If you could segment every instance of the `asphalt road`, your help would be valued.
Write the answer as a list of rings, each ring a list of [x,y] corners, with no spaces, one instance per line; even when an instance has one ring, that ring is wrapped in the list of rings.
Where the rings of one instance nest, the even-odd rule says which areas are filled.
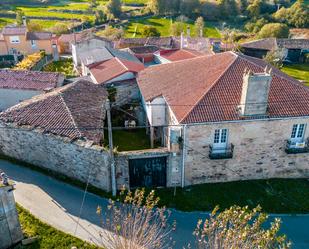
[[[17,202],[27,209],[38,218],[63,231],[74,235],[84,240],[91,241],[99,245],[101,238],[98,231],[100,230],[99,218],[96,214],[97,206],[107,207],[107,200],[101,197],[88,193],[86,196],[77,231],[76,227],[83,195],[83,190],[69,185],[42,174],[6,161],[0,160],[0,170],[3,170],[16,184],[16,189],[14,193]],[[271,219],[278,216],[282,221],[282,233],[286,234],[293,244],[292,248],[305,249],[309,249],[309,215],[271,215]],[[171,219],[176,221],[176,231],[172,233],[175,243],[175,248],[181,248],[193,239],[192,232],[196,225],[198,219],[207,217],[207,213],[197,212],[189,212],[189,213],[172,210]]]

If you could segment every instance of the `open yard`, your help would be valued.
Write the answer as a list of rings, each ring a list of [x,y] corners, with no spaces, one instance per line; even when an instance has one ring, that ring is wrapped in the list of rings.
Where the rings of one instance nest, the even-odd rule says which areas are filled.
[[[269,180],[260,180],[244,181],[221,183],[203,184],[185,188],[183,189],[177,188],[175,197],[174,195],[174,188],[158,189],[157,188],[156,193],[160,198],[160,204],[163,205],[181,210],[188,211],[200,210],[203,211],[211,211],[217,204],[222,209],[227,208],[233,205],[248,206],[252,208],[260,204],[264,211],[270,213],[309,213],[309,181],[306,179],[273,179]]]
[[[281,70],[285,73],[299,80],[304,81],[305,85],[309,86],[309,63],[305,64],[300,64],[288,65],[284,66]]]
[[[39,239],[34,243],[27,246],[17,246],[13,249],[47,249],[51,248],[56,249],[70,248],[75,245],[78,248],[90,249],[94,249],[98,247],[86,243],[79,239],[67,234],[60,231],[42,222],[36,218],[23,208],[21,206],[17,206],[20,221],[24,235],[27,237],[39,236]]]
[[[66,60],[62,60],[48,64],[43,68],[43,71],[48,72],[57,72],[62,73],[68,78],[72,77],[76,77],[77,75],[74,70],[73,62],[72,59],[68,59]]]
[[[172,35],[170,34],[171,24],[172,24],[174,20],[167,18],[152,17],[152,18],[141,19],[136,21],[132,20],[131,20],[126,28],[126,34],[125,32],[126,37],[142,37],[142,29],[144,25],[149,25],[154,26],[160,33],[164,37]],[[219,32],[215,27],[210,24],[206,22],[205,24],[204,35],[206,37],[216,38],[220,37],[220,33]],[[190,22],[184,24],[184,28],[185,27],[189,26],[191,30],[191,35],[195,37],[194,21],[188,21]]]

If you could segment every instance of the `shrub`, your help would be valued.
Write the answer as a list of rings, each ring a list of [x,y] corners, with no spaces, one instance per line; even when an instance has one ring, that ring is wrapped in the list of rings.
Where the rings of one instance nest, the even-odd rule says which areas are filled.
[[[160,37],[160,33],[155,27],[151,26],[144,26],[142,31],[142,35],[146,37]]]
[[[267,38],[271,37],[280,38],[287,38],[289,35],[289,29],[287,25],[286,24],[276,23],[271,23],[264,25],[258,34],[259,37],[262,38]]]

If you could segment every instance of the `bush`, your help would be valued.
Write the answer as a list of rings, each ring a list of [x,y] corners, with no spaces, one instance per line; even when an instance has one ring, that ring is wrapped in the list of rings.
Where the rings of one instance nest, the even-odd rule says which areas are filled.
[[[124,33],[125,32],[121,29],[115,28],[111,26],[107,26],[105,30],[100,31],[96,33],[96,35],[107,38],[108,39],[113,40],[117,40],[123,37]]]
[[[160,33],[155,27],[151,26],[144,26],[142,31],[142,35],[146,37],[160,37],[161,34]]]
[[[289,29],[287,25],[286,24],[276,23],[271,23],[264,25],[258,34],[258,37],[261,38],[267,38],[271,37],[278,38],[288,38],[289,34]]]
[[[45,52],[40,52],[32,54],[31,54],[27,56],[12,69],[16,70],[30,70],[45,56]]]

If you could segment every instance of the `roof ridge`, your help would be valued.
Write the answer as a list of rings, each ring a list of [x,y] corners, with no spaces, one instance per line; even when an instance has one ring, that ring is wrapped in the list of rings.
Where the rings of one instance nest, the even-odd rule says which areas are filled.
[[[117,57],[114,58],[117,60],[128,72],[129,70],[125,64]]]
[[[62,103],[67,111],[67,112],[69,115],[69,116],[71,119],[74,126],[74,127],[80,136],[81,137],[83,137],[76,122],[75,123],[75,119],[74,119],[72,114],[65,101],[65,100],[62,95],[64,93],[62,92],[61,91],[59,95],[58,95]]]
[[[221,77],[222,79],[222,77],[234,63],[237,59],[240,56],[238,55],[233,52],[228,51],[230,52],[226,52],[231,54],[236,57],[235,58],[218,77],[210,87],[196,102],[188,112],[184,116],[180,121],[180,123],[182,122],[197,105],[209,92],[216,84]]]

